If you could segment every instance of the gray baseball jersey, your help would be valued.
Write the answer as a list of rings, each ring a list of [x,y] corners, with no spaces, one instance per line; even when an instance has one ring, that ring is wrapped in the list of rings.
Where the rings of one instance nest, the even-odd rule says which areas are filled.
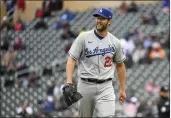
[[[76,60],[78,60],[78,76],[81,78],[89,78],[94,79],[105,80],[109,78],[114,78],[115,63],[120,63],[124,61],[125,60],[125,56],[122,51],[120,41],[114,36],[110,33],[108,32],[107,36],[101,39],[98,36],[94,30],[93,30],[86,32],[78,36],[73,43],[69,51],[69,55]],[[82,99],[78,101],[78,105],[79,117],[92,117],[94,112],[94,109],[96,109],[96,113],[98,117],[113,117],[115,113],[115,98],[114,89],[112,85],[112,81],[105,82],[101,84],[92,83],[90,82],[84,81],[81,79],[79,79],[77,87],[78,92],[82,93],[83,98]]]
[[[125,60],[125,56],[122,51],[120,41],[114,36],[110,33],[108,32],[107,36],[105,37],[101,40],[95,35],[94,30],[91,30],[80,35],[75,39],[69,51],[69,55],[76,60],[78,60],[78,76],[84,78],[90,78],[103,79],[112,78],[114,77],[115,63],[120,63],[124,61]]]

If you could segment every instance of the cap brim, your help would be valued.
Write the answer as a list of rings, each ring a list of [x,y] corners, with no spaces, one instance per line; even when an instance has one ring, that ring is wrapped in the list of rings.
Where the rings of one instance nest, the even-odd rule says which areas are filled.
[[[165,91],[165,92],[170,90],[167,88],[161,88],[160,92],[161,91]]]
[[[107,19],[107,17],[105,17],[105,16],[101,14],[96,13],[92,15],[95,17],[100,16],[106,18]]]

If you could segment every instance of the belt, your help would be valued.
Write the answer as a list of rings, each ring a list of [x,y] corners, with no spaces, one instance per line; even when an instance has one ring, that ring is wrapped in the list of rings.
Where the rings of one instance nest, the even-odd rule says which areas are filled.
[[[98,83],[99,84],[112,80],[112,78],[109,78],[105,80],[92,79],[86,78],[80,78],[83,80],[89,82]]]

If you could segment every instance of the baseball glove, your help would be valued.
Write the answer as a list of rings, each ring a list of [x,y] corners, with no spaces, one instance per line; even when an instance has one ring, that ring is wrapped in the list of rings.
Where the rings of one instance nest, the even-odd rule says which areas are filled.
[[[68,107],[71,106],[71,105],[79,100],[83,97],[78,91],[77,93],[77,90],[74,86],[73,84],[68,84],[64,86],[62,90],[63,90],[63,95],[66,103]]]

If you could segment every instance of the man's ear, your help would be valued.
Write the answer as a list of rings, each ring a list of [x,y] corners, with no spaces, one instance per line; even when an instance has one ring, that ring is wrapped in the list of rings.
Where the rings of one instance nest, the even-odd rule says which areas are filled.
[[[108,25],[111,25],[112,23],[112,19],[109,19]]]

